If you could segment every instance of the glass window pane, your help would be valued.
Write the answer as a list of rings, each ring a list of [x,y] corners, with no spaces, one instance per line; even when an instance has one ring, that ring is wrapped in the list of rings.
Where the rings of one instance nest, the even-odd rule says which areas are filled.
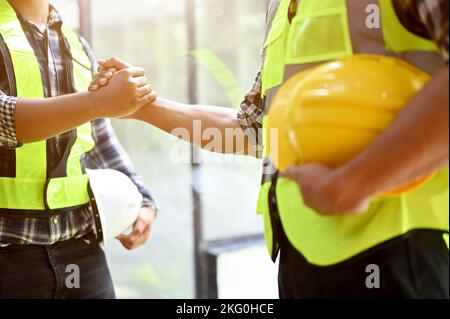
[[[148,245],[136,251],[127,252],[116,242],[110,243],[107,248],[110,265],[118,296],[122,298],[191,298],[195,296],[192,202],[192,185],[200,192],[202,203],[202,213],[204,240],[210,240],[262,233],[262,218],[255,213],[260,179],[261,164],[259,160],[240,157],[207,154],[206,159],[192,177],[189,161],[176,162],[177,153],[189,154],[189,146],[145,124],[128,121],[113,121],[116,133],[161,207],[161,212]],[[188,58],[193,55],[197,60],[199,88],[199,103],[236,107],[252,83],[257,71],[260,46],[263,40],[265,11],[268,1],[256,0],[196,0],[197,48],[192,52],[188,52],[185,0],[141,0],[135,5],[119,0],[90,0],[91,10],[92,42],[98,58],[117,56],[131,63],[145,68],[153,86],[161,96],[188,103]],[[228,267],[232,262],[253,260],[248,269],[257,267],[267,274],[271,274],[275,268],[268,257],[263,259],[265,250],[261,244],[257,249],[224,257],[220,260],[222,279],[233,274],[233,269]],[[258,291],[267,296],[274,296],[273,279]],[[221,295],[232,296],[232,292],[225,287]],[[219,65],[224,72],[214,72],[214,65]]]
[[[278,299],[277,274],[277,267],[267,262],[267,251],[264,246],[257,246],[223,254],[218,257],[217,266],[217,275],[218,297],[222,299]]]
[[[189,149],[187,145],[182,145],[175,139],[150,126],[135,122],[113,121],[118,136],[150,190],[161,206],[161,211],[149,243],[144,247],[135,251],[127,252],[117,243],[113,243],[107,248],[113,277],[119,297],[144,298],[187,298],[194,297],[192,212],[189,164],[173,164],[171,158],[174,146],[184,148],[188,155]],[[158,93],[176,100],[186,101],[187,86],[186,55],[187,48],[184,4],[182,0],[170,1],[141,0],[132,5],[133,1],[109,0],[91,0],[93,45],[98,57],[106,58],[116,55],[132,64],[144,67]]]
[[[255,78],[260,61],[259,54],[264,35],[264,25],[267,2],[259,0],[231,0],[227,1],[213,0],[197,0],[197,11],[198,49],[202,55],[198,60],[199,82],[199,98],[201,103],[237,108]],[[205,239],[210,240],[261,233],[263,228],[261,216],[256,216],[256,206],[260,184],[261,162],[252,158],[217,155],[201,152],[206,159],[202,164],[199,174],[198,188],[202,196],[204,231]]]

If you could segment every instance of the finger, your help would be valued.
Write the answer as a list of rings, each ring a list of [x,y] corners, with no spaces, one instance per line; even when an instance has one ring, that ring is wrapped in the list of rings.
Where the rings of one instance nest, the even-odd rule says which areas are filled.
[[[158,95],[156,91],[152,90],[152,91],[147,97],[147,103],[152,103],[156,101],[158,97]]]
[[[91,87],[95,85],[98,87],[99,86],[100,86],[101,79],[104,79],[105,78],[103,73],[98,73],[94,75],[90,85]]]
[[[133,77],[138,77],[145,76],[145,70],[143,68],[139,67],[131,67],[127,69]]]
[[[105,79],[110,80],[117,71],[115,68],[112,68],[108,69],[104,69],[101,71],[95,74],[94,79],[95,80],[100,81],[101,79]]]
[[[138,88],[137,89],[137,93],[139,98],[143,98],[141,97],[148,95],[152,92],[151,86],[148,84]]]
[[[104,77],[103,77],[99,79],[98,80],[97,82],[99,86],[106,86],[107,83],[108,85],[108,79]]]
[[[119,239],[123,246],[128,249],[130,250],[136,248],[140,246],[146,242],[146,238],[142,233],[141,235],[133,237],[134,238],[127,237]]]
[[[151,228],[149,224],[145,229],[143,233],[135,237],[130,244],[132,245],[129,245],[133,248],[136,248],[145,244],[147,241],[150,234],[150,232]]]
[[[135,239],[135,240],[132,247],[135,248],[139,247],[147,243],[150,232],[148,226],[143,233]]]
[[[145,244],[147,240],[149,234],[148,227],[145,227],[144,231],[139,235],[135,237],[132,244],[133,244],[133,247],[136,247]]]
[[[100,87],[96,84],[94,84],[89,87],[89,91],[97,91],[99,88]]]
[[[122,234],[118,236],[117,235],[116,239],[121,241],[126,239],[127,237],[127,235]]]
[[[98,78],[94,78],[90,84],[90,87],[94,87],[94,86],[98,89],[99,89],[101,85],[100,84],[100,79]]]
[[[132,67],[131,66],[131,65],[126,62],[119,59],[115,57],[114,57],[107,60],[98,60],[98,64],[102,67],[107,68],[116,68],[117,70],[121,70]]]
[[[94,78],[90,84],[89,90],[94,91],[98,90],[100,87],[105,85],[106,84],[101,82],[105,81],[108,82],[106,81],[109,81],[103,78],[95,78],[94,76]],[[102,80],[103,79],[105,80]]]
[[[117,69],[118,70],[120,70],[132,67],[131,64],[128,63],[120,59],[116,58],[111,58],[113,59],[110,59],[101,64],[103,67],[107,68],[111,68],[113,67]]]
[[[94,83],[96,83],[99,79],[99,78],[103,77],[104,71],[100,71],[100,72],[95,73],[93,76],[91,84]]]
[[[129,249],[133,248],[139,237],[140,236],[136,236],[132,237],[131,233],[130,235],[122,235],[117,237],[118,240],[125,246]]]
[[[142,107],[149,104],[153,103],[157,100],[158,96],[156,91],[152,91],[151,93],[146,95],[142,97],[138,100],[138,107]]]
[[[116,238],[122,243],[122,244],[125,248],[130,249],[134,249],[146,243],[148,240],[150,233],[151,233],[152,225],[151,223],[147,223],[141,220],[142,224],[140,224],[144,226],[143,232],[139,225],[136,223],[135,227],[139,228],[139,232],[133,233],[129,235],[121,235]]]
[[[362,206],[360,206],[355,210],[355,214],[358,215],[366,213],[370,208],[370,201],[367,202],[360,205]]]
[[[140,76],[142,77],[135,77],[133,80],[137,87],[142,87],[149,84],[149,80],[144,76]]]
[[[126,239],[119,239],[119,240],[124,247],[128,250],[129,250],[133,249],[132,245],[130,241]]]
[[[152,228],[152,224],[149,224],[146,228],[143,234],[143,236],[145,240],[146,242],[151,232]]]
[[[110,79],[114,76],[113,75],[118,71],[115,68],[111,68],[102,73],[103,77],[109,80]]]
[[[147,223],[143,220],[140,218],[138,218],[134,225],[133,230],[129,237],[130,237],[131,240],[132,238],[140,235],[144,232],[147,225]]]
[[[122,243],[126,242],[128,240],[128,236],[124,234],[122,234],[116,237],[117,241],[118,240]]]
[[[291,166],[287,168],[284,174],[287,177],[294,180],[299,180],[302,178],[300,178],[302,174],[302,168],[299,166]]]

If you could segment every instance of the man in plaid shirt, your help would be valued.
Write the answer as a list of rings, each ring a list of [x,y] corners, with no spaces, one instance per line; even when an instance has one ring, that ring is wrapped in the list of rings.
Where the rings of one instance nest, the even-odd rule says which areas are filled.
[[[301,192],[304,204],[319,214],[336,216],[350,214],[356,215],[367,213],[374,197],[388,189],[392,189],[422,176],[426,173],[439,170],[444,176],[449,157],[448,142],[448,42],[448,0],[392,0],[394,12],[400,22],[403,34],[412,33],[428,43],[435,42],[441,54],[408,51],[400,53],[399,57],[414,64],[425,54],[426,70],[433,75],[433,80],[408,104],[392,126],[372,145],[356,159],[337,169],[332,169],[319,164],[289,167],[283,176],[297,182]],[[338,264],[322,267],[310,262],[301,252],[298,239],[296,248],[284,231],[295,220],[294,214],[308,215],[303,220],[318,221],[300,206],[301,211],[285,211],[283,226],[275,217],[278,197],[270,197],[265,206],[269,206],[274,240],[275,257],[280,247],[280,297],[288,298],[449,298],[449,277],[448,248],[443,236],[448,230],[445,220],[445,209],[429,208],[431,214],[440,216],[444,222],[429,230],[414,230],[375,246]],[[197,105],[188,105],[160,98],[136,112],[133,117],[158,127],[169,133],[180,127],[190,130],[186,140],[201,147],[209,147],[217,142],[213,137],[203,140],[196,138],[193,121],[201,120],[203,130],[217,127],[225,137],[228,130],[233,129],[236,138],[222,141],[222,148],[214,151],[262,155],[264,147],[262,135],[263,119],[271,105],[264,100],[262,89],[262,66],[238,113],[231,108]],[[367,16],[367,9],[375,1],[363,0],[346,1],[354,53],[365,53],[395,55],[395,51],[387,52],[380,30],[370,30],[364,23]],[[273,55],[282,55],[280,49],[284,35],[281,26],[299,13],[301,1],[293,0],[277,22],[273,42]],[[369,289],[366,270],[369,265],[379,266],[381,270],[381,286],[377,289]],[[268,12],[268,25],[270,27],[280,2],[286,5],[288,0],[271,0]],[[414,203],[427,210],[428,202],[436,199],[441,207],[446,199],[423,195]],[[128,66],[115,58],[100,64],[105,69],[111,68],[122,69]],[[376,219],[377,209],[382,210],[384,203],[373,205],[370,217]],[[441,185],[434,185],[442,193],[448,192],[448,185],[443,180]],[[342,228],[329,230],[339,240],[340,231],[345,233],[345,223]],[[307,22],[314,19],[308,15],[298,32],[306,32]],[[359,240],[356,232],[353,237],[342,235],[342,241]],[[328,252],[341,243],[328,242]],[[317,229],[312,221],[302,229]],[[408,203],[405,208],[398,207],[407,219]],[[312,41],[318,50],[323,50],[320,41]],[[309,246],[311,253],[314,242],[303,242],[303,246]],[[266,46],[262,51],[262,58],[266,59]],[[365,231],[371,225],[360,225]],[[285,206],[292,204],[284,197]],[[310,0],[310,8],[317,1]],[[340,227],[338,223],[325,225]],[[393,223],[404,223],[396,218]],[[96,81],[94,89],[102,84]],[[292,226],[290,236],[295,237]],[[236,141],[246,141],[236,146]],[[318,232],[314,236],[327,235]],[[104,79],[101,71],[98,78]],[[272,188],[276,182],[272,179]]]
[[[125,115],[154,98],[142,70],[136,70],[136,77],[130,77],[127,81],[140,81],[141,85],[131,90],[125,89],[124,84],[115,90],[123,93],[122,98],[113,92],[105,93],[96,104],[93,96],[83,97],[82,93],[70,95],[71,56],[61,30],[62,21],[56,10],[45,0],[15,1],[9,3],[15,8],[27,38],[35,53],[42,76],[46,100],[29,101],[12,96],[5,63],[0,62],[0,172],[2,177],[14,176],[15,170],[11,157],[22,144],[47,139],[47,151],[56,155],[48,158],[47,167],[49,172],[59,164],[71,133],[57,134],[69,131],[83,122],[79,117],[90,113],[82,109],[83,105],[91,105],[99,109],[96,105],[100,104],[117,109],[124,108],[119,116]],[[15,213],[0,206],[0,298],[66,298],[114,298],[114,291],[104,255],[93,237],[93,218],[89,207],[65,211],[50,217],[43,216],[39,217]],[[83,159],[87,167],[93,169],[113,169],[123,172],[136,184],[144,199],[132,233],[118,238],[127,249],[137,248],[146,242],[156,215],[156,203],[142,181],[115,135],[110,121],[101,117],[111,115],[101,111],[91,115],[94,147]],[[66,264],[77,264],[80,268],[81,280],[85,279],[86,284],[75,292],[67,290],[63,283]],[[129,97],[134,94],[134,90],[139,90],[151,97],[138,105],[127,105]],[[93,53],[88,44],[81,38],[85,50],[94,62]],[[43,107],[53,107],[44,103],[54,103],[54,114],[39,110]],[[42,113],[40,118],[34,118],[30,106]],[[43,258],[37,258],[44,253]],[[62,114],[63,109],[68,113]]]

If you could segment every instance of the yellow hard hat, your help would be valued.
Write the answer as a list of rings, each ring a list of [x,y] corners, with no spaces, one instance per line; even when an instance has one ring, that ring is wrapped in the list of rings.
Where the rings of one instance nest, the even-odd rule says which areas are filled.
[[[270,150],[272,160],[279,170],[284,171],[289,165],[313,163],[321,163],[330,167],[339,167],[354,158],[372,143],[395,119],[397,115],[407,104],[431,79],[429,75],[401,60],[387,56],[369,55],[356,55],[339,61],[327,63],[296,75],[284,84],[275,98],[269,114],[268,135],[270,140],[271,129],[277,128],[278,152]],[[419,186],[431,178],[428,176],[387,194],[394,195],[403,193]],[[274,145],[268,145],[273,149]]]

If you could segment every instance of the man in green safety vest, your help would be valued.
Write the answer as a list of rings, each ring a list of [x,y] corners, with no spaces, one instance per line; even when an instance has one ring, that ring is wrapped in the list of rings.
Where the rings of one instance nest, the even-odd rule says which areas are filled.
[[[269,113],[274,98],[283,83],[296,74],[325,62],[365,53],[398,57],[431,75],[433,80],[411,100],[390,127],[369,147],[353,160],[336,169],[317,164],[290,167],[284,172],[275,171],[269,158],[265,158],[261,192],[257,212],[264,215],[265,235],[270,254],[274,261],[280,254],[279,288],[281,298],[449,298],[449,264],[447,243],[449,226],[448,189],[448,130],[448,1],[380,0],[272,0],[268,8],[266,37],[262,52],[262,63],[255,82],[237,113],[229,108],[184,104],[160,98],[131,116],[174,134],[177,128],[186,128],[190,133],[182,138],[201,147],[210,147],[216,135],[203,139],[195,135],[194,120],[200,120],[202,132],[215,127],[222,133],[221,147],[209,151],[262,155],[265,142],[261,130]],[[382,193],[433,171],[439,171],[430,182],[415,191],[396,197],[375,198]],[[125,64],[115,58],[102,63],[103,68],[127,68]],[[227,130],[234,130],[233,139],[227,139]],[[96,85],[104,78],[100,71]],[[376,21],[377,11],[381,21]]]
[[[132,234],[118,238],[127,249],[137,248],[147,240],[156,212],[153,200],[135,171],[122,147],[115,137],[110,123],[104,119],[126,116],[155,99],[143,69],[136,68],[120,71],[103,92],[88,92],[88,88],[96,63],[91,50],[85,41],[63,22],[56,11],[47,0],[0,0],[0,298],[113,298],[115,294],[105,257],[97,238],[101,229],[94,233],[94,217],[90,209],[92,198],[89,191],[86,168],[107,168],[122,171],[133,181],[144,199]]]

